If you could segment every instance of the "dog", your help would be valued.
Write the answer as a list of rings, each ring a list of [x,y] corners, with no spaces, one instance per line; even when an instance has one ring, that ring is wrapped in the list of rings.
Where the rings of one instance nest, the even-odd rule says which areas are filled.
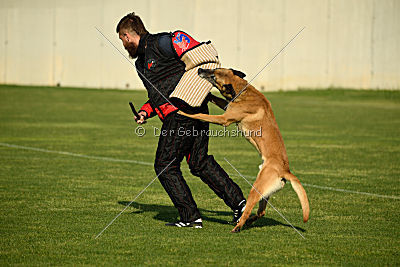
[[[284,143],[273,113],[270,103],[262,93],[244,80],[245,74],[237,70],[220,68],[216,69],[198,69],[198,75],[213,84],[227,100],[211,95],[210,101],[222,108],[227,105],[225,113],[221,115],[194,114],[190,114],[180,111],[177,113],[192,118],[224,126],[228,126],[233,123],[237,123],[240,130],[244,132],[246,137],[255,147],[261,156],[263,163],[248,197],[245,209],[239,221],[231,232],[239,232],[244,225],[248,225],[265,215],[265,210],[270,196],[284,187],[286,180],[289,180],[301,203],[303,214],[303,221],[307,222],[309,218],[309,203],[306,192],[297,177],[290,172],[288,159]],[[259,202],[259,207],[256,215],[250,218],[249,217],[254,207],[257,202]],[[253,133],[261,128],[261,135],[247,134],[245,133]]]

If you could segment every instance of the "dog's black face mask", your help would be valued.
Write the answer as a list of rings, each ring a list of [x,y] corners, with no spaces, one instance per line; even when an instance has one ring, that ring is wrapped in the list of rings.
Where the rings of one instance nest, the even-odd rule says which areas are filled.
[[[209,82],[215,87],[219,89],[221,93],[227,100],[231,100],[236,97],[236,93],[233,87],[234,82],[233,79],[237,79],[237,77],[243,79],[246,75],[242,72],[232,69],[228,69],[218,68],[213,70],[211,69],[204,69],[198,68],[198,75],[202,78],[206,79]]]
[[[230,100],[233,99],[236,95],[236,93],[232,85],[233,84],[224,84],[223,86],[224,90],[222,91],[221,89],[221,93],[226,99]]]

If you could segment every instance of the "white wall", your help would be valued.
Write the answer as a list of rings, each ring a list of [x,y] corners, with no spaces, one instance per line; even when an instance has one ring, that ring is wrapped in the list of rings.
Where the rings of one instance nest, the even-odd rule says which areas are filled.
[[[244,1],[212,0],[185,1],[181,0],[128,0],[103,1],[95,0],[0,0],[0,83],[7,84],[46,85],[81,86],[104,88],[125,88],[128,83],[130,88],[143,88],[141,82],[132,66],[95,30],[96,26],[126,55],[115,31],[116,24],[127,12],[134,11],[139,14],[150,32],[170,31],[181,29],[191,34],[200,41],[212,40],[219,52],[223,66],[243,70],[251,79],[301,28],[307,27],[253,82],[258,88],[266,90],[327,87],[400,89],[400,0],[248,0]]]

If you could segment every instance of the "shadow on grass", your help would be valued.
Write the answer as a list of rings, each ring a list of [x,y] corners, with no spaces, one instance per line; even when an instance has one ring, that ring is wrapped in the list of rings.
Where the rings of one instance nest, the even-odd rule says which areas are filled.
[[[154,219],[165,222],[172,222],[178,220],[177,215],[177,211],[175,207],[171,206],[155,204],[145,204],[134,202],[129,206],[139,210],[131,212],[131,214],[138,214],[148,212],[158,212],[154,217]],[[225,220],[216,218],[213,216],[232,216],[232,212],[224,211],[216,211],[204,209],[199,208],[203,221],[213,222],[221,224],[230,224]],[[245,226],[244,229],[258,228],[262,227],[271,226],[280,226],[291,227],[290,225],[282,223],[273,219],[264,217],[258,220],[249,226]],[[126,206],[131,202],[127,201],[119,201],[118,203],[121,205]],[[297,230],[304,232],[306,231],[302,228],[294,226]]]

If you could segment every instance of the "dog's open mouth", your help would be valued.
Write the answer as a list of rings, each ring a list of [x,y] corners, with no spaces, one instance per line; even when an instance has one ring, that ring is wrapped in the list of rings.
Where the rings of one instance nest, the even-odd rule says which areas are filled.
[[[217,87],[217,84],[215,79],[215,75],[210,75],[212,76],[201,77],[204,78],[209,82],[215,87]]]

